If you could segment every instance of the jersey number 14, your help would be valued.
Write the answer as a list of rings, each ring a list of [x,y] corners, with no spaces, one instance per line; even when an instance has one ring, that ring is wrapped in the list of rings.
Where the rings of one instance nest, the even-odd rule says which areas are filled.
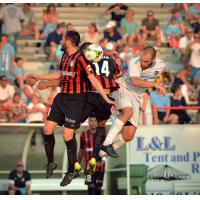
[[[95,71],[97,75],[102,75],[108,77],[109,77],[110,73],[109,69],[109,65],[108,61],[103,61],[101,68],[98,63],[94,63],[95,67]]]

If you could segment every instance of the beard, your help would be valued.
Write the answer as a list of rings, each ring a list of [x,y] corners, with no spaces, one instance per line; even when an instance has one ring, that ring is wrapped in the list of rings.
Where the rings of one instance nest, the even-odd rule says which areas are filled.
[[[61,50],[62,51],[64,52],[67,51],[67,47],[64,45],[62,45]]]

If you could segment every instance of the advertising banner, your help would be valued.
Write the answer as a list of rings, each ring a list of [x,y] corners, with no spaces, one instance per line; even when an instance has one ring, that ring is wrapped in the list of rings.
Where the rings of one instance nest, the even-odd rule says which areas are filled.
[[[200,132],[200,125],[165,125],[160,126],[156,125],[157,126],[140,127],[137,132],[134,139],[129,146],[129,159],[131,165],[138,164],[143,164],[147,165],[148,169],[146,187],[146,194],[200,194],[200,138],[199,140]]]

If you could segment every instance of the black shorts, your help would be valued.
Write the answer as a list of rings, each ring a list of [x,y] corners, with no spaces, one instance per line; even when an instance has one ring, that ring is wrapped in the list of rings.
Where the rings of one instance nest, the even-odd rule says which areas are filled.
[[[162,112],[158,111],[158,119],[162,121],[163,121],[164,117],[166,116],[166,112]]]
[[[55,97],[48,116],[47,119],[48,120],[56,122],[59,126],[63,126],[69,128],[76,129],[80,127],[80,122],[81,116],[86,105],[86,99],[87,101],[86,94],[70,94],[60,93]]]
[[[97,186],[102,186],[103,184],[104,176],[104,172],[95,172],[95,173],[91,175],[92,174],[86,173],[85,174],[85,184],[87,185],[91,184],[95,184]]]
[[[100,94],[93,92],[89,92],[87,95],[87,103],[85,108],[81,117],[81,122],[84,122],[88,117],[92,115],[96,117],[97,119],[97,121],[101,121],[108,120],[110,118],[111,114],[111,109],[112,105],[108,104],[103,98]],[[113,100],[113,98],[109,97],[109,98]]]

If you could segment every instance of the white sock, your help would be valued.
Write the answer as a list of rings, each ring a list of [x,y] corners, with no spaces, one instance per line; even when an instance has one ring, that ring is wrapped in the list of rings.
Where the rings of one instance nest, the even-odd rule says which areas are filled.
[[[107,145],[112,144],[113,141],[116,136],[122,129],[125,123],[121,121],[121,120],[117,118],[112,125],[109,130],[105,140],[103,144],[104,146]]]
[[[115,138],[114,142],[113,143],[113,147],[115,150],[118,149],[126,143],[123,138],[122,135],[123,134],[118,134]],[[99,155],[101,158],[107,156],[107,153],[101,150],[100,149]]]

